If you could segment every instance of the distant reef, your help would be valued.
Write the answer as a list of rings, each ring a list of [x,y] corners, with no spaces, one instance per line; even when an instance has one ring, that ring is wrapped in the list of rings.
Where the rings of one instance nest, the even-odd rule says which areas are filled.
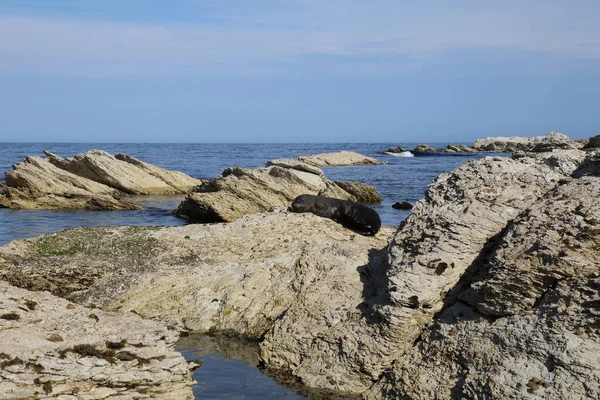
[[[521,152],[532,152],[536,153],[547,152],[559,149],[577,149],[597,147],[600,146],[600,135],[593,137],[588,140],[579,140],[573,141],[567,136],[559,132],[552,132],[545,136],[529,137],[490,137],[478,140],[471,146],[467,146],[463,144],[455,145],[449,143],[446,147],[438,148],[434,148],[424,144],[418,144],[412,151],[402,146],[388,148],[387,153],[399,153],[410,151],[416,155],[425,155],[431,153],[459,153],[490,152],[506,152],[510,153]]]

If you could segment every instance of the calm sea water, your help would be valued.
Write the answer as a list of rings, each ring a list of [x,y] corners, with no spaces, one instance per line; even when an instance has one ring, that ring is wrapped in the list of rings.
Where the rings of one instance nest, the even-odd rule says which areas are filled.
[[[347,167],[327,167],[323,170],[330,180],[357,180],[373,184],[383,196],[383,203],[373,206],[380,214],[383,224],[397,225],[408,216],[409,211],[394,210],[391,206],[395,201],[408,201],[413,203],[424,197],[425,191],[434,178],[441,173],[452,170],[468,160],[483,157],[490,154],[448,155],[432,155],[409,158],[403,158],[382,154],[389,147],[400,145],[410,148],[414,147],[415,143],[337,144],[129,144],[33,143],[0,143],[0,172],[9,172],[12,164],[21,160],[28,155],[43,155],[42,150],[47,150],[64,157],[82,153],[92,149],[102,149],[112,154],[122,152],[167,169],[179,170],[197,178],[210,178],[219,176],[224,168],[235,166],[249,168],[262,167],[270,159],[344,150],[351,150],[386,161],[387,165]],[[180,341],[179,349],[187,359],[198,358],[205,363],[194,375],[197,382],[193,389],[196,398],[209,399],[302,399],[300,395],[280,386],[259,372],[256,366],[256,351],[250,347],[229,342],[200,336]],[[32,237],[70,227],[98,225],[184,225],[184,221],[171,215],[172,211],[183,198],[155,198],[138,200],[149,209],[138,211],[95,212],[77,212],[0,209],[0,246],[16,239]],[[431,143],[430,146],[446,146],[440,143]]]

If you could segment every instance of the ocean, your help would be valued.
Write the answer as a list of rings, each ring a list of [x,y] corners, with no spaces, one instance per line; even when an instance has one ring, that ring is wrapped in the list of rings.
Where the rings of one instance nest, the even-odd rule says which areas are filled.
[[[376,143],[360,144],[356,143],[296,144],[215,144],[79,143],[0,143],[0,172],[9,172],[12,164],[21,161],[28,155],[43,155],[42,150],[47,150],[66,158],[93,149],[100,149],[112,154],[119,152],[131,155],[141,160],[169,169],[182,171],[196,178],[217,178],[225,168],[234,166],[246,168],[263,167],[268,160],[285,157],[293,158],[304,155],[343,150],[350,150],[385,161],[386,165],[338,167],[323,167],[325,174],[330,180],[352,180],[363,181],[375,186],[383,197],[382,204],[371,206],[379,213],[383,225],[398,226],[411,212],[396,210],[391,207],[396,201],[407,201],[413,204],[423,198],[429,184],[441,173],[453,170],[466,161],[491,155],[487,153],[455,154],[439,153],[416,157],[400,157],[383,154],[388,148],[400,145],[412,149],[417,143]],[[84,226],[128,225],[154,225],[173,226],[182,225],[186,222],[175,217],[170,213],[184,197],[142,198],[136,200],[148,208],[140,211],[60,211],[0,209],[0,246],[16,239],[29,238],[71,227]],[[209,399],[277,399],[282,398],[299,399],[304,398],[286,388],[281,387],[267,377],[259,373],[255,362],[248,362],[252,357],[232,357],[224,350],[215,345],[215,340],[204,339],[180,343],[180,348],[186,359],[198,358],[205,364],[193,375],[198,383],[193,388],[196,398]],[[427,143],[433,147],[443,147],[448,143]],[[205,348],[207,343],[211,343],[210,349]]]

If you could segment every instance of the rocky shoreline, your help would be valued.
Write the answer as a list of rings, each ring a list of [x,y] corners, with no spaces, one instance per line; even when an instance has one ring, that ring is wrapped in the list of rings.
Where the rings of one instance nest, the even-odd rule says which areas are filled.
[[[131,318],[169,335],[141,357],[148,359],[171,352],[174,331],[225,333],[259,341],[261,362],[266,370],[298,381],[308,387],[342,396],[362,396],[369,399],[526,398],[597,398],[600,394],[600,223],[600,151],[593,137],[588,144],[559,140],[565,147],[549,148],[546,141],[532,141],[535,151],[515,151],[512,157],[491,157],[466,163],[452,172],[439,175],[399,228],[383,227],[375,237],[362,237],[332,221],[309,214],[292,214],[284,208],[291,195],[304,190],[358,197],[371,191],[359,184],[329,182],[319,168],[294,160],[275,160],[258,170],[230,169],[220,178],[199,184],[204,190],[191,195],[218,196],[211,204],[213,214],[227,215],[216,206],[228,204],[235,208],[254,191],[257,199],[276,193],[262,208],[240,207],[223,223],[177,227],[126,227],[70,229],[32,239],[14,241],[0,248],[0,273],[8,312],[26,315],[27,299],[39,296],[65,307],[73,302],[83,314],[93,313],[98,318]],[[178,389],[190,384],[189,367],[178,361],[175,375]],[[289,191],[278,194],[268,182],[285,176]],[[90,339],[96,350],[91,357],[67,354],[96,362],[107,348]],[[125,335],[105,340],[138,343]],[[238,196],[236,203],[223,203],[224,197]],[[11,337],[0,342],[6,348],[17,339]],[[3,371],[18,367],[13,362],[1,367]],[[7,352],[10,361],[23,356]],[[8,317],[1,324],[17,323]],[[60,348],[50,355],[60,358]],[[98,322],[88,316],[85,324]]]

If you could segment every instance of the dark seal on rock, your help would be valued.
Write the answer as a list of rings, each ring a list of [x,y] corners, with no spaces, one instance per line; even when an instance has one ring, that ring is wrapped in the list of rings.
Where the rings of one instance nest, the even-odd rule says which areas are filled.
[[[371,236],[376,234],[379,230],[381,226],[381,221],[377,212],[370,208],[359,203],[327,197],[304,194],[295,198],[291,204],[290,211],[298,213],[309,212],[319,216],[331,219],[354,231],[363,235]]]

